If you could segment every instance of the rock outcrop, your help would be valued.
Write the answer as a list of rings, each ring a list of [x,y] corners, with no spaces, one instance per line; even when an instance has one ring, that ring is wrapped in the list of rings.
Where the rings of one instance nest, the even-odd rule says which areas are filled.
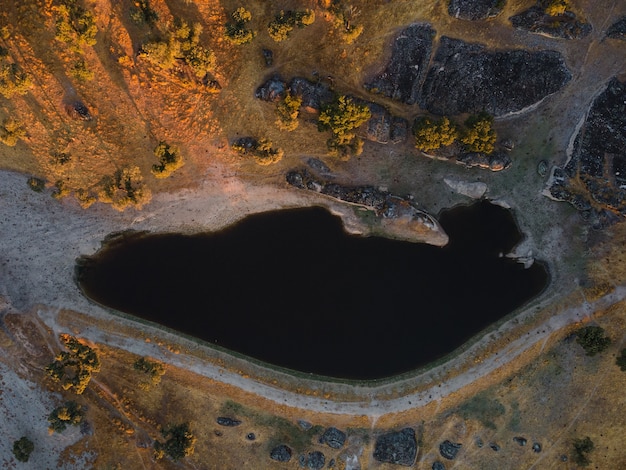
[[[437,115],[453,115],[485,111],[495,116],[518,112],[537,103],[560,89],[571,79],[571,75],[559,53],[554,51],[529,52],[524,50],[488,51],[483,45],[466,43],[457,39],[442,37],[431,67],[428,73],[421,93],[420,106]]]
[[[380,462],[390,463],[409,467],[414,465],[417,455],[417,444],[415,435],[415,431],[411,428],[406,428],[396,432],[392,432],[381,435],[376,441],[374,453],[373,452],[374,459]]]
[[[333,427],[328,427],[319,439],[320,444],[325,444],[334,449],[340,449],[344,444],[346,440],[346,434],[338,429]]]
[[[292,456],[292,452],[291,448],[286,445],[282,444],[275,447],[271,450],[270,455],[270,459],[280,462],[286,462],[290,461]]]
[[[448,7],[448,13],[453,17],[466,20],[483,20],[488,18],[497,16],[501,12],[505,2],[502,0],[450,0]]]
[[[605,90],[595,99],[579,132],[575,139],[571,156],[564,168],[555,168],[549,184],[549,195],[555,199],[569,202],[580,211],[586,211],[586,216],[596,228],[601,228],[622,219],[626,214],[626,84],[614,78],[608,84]]]
[[[440,444],[439,448],[441,456],[446,459],[451,460],[455,459],[458,453],[462,446],[462,444],[458,443],[454,443],[448,440],[446,440]]]
[[[581,22],[573,12],[567,11],[563,15],[551,16],[546,14],[544,9],[540,6],[534,6],[529,9],[519,14],[509,18],[513,27],[534,33],[561,39],[582,39],[591,33],[592,27],[589,23]]]
[[[264,101],[273,102],[279,101],[284,98],[287,92],[287,87],[285,82],[278,76],[273,76],[260,86],[259,86],[255,92],[255,97]]]
[[[626,16],[620,19],[612,25],[609,28],[606,33],[607,38],[616,39],[626,40]]]
[[[403,30],[396,38],[393,44],[391,59],[383,72],[364,85],[367,90],[407,104],[415,104],[418,100],[420,87],[425,75],[431,54],[435,32],[429,24],[414,24]]]

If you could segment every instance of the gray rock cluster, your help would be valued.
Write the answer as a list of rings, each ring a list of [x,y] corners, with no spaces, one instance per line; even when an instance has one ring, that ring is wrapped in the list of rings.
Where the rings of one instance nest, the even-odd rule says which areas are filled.
[[[346,440],[346,434],[338,429],[333,427],[328,427],[319,439],[319,443],[325,444],[334,449],[340,449],[344,444]]]
[[[290,461],[292,456],[292,452],[291,448],[286,445],[282,444],[273,448],[270,453],[270,459],[280,462],[286,462]]]
[[[217,419],[217,423],[222,426],[231,427],[239,426],[242,422],[239,420],[233,418],[225,417],[218,417]]]
[[[301,454],[299,458],[299,463],[301,468],[307,468],[311,470],[319,470],[324,467],[325,463],[325,457],[323,453],[319,451],[314,451],[307,454]]]
[[[608,38],[626,40],[626,16],[619,19],[619,20],[609,27],[606,34]]]
[[[377,439],[373,455],[375,460],[382,462],[396,464],[410,467],[414,465],[417,455],[417,444],[415,435],[415,431],[411,428],[405,428],[399,431],[387,433],[382,435]]]
[[[483,20],[488,18],[497,16],[502,10],[506,1],[500,0],[449,0],[448,13],[453,17],[466,20]]]
[[[448,440],[445,440],[440,444],[439,449],[441,456],[446,459],[451,460],[455,459],[459,451],[462,447],[462,443],[454,443]]]

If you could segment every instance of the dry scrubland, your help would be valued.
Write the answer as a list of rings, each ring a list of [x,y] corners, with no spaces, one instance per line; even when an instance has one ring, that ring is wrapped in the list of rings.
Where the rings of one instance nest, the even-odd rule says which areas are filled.
[[[54,39],[60,2],[44,0],[9,1],[0,14],[0,46],[8,52],[3,60],[16,64],[33,82],[26,93],[0,98],[0,122],[10,118],[21,122],[25,132],[13,147],[0,144],[0,168],[24,173],[24,192],[27,177],[40,178],[46,186],[40,195],[59,214],[76,210],[76,200],[86,207],[96,200],[125,207],[124,194],[106,194],[107,179],[130,167],[133,189],[143,188],[136,201],[152,216],[169,194],[190,194],[209,186],[226,200],[253,194],[251,188],[266,187],[266,203],[248,206],[267,208],[321,202],[314,196],[285,196],[284,173],[308,156],[320,156],[345,183],[383,185],[398,194],[412,194],[421,207],[432,213],[468,200],[450,190],[442,179],[487,183],[489,197],[514,207],[527,238],[517,254],[533,253],[549,262],[554,284],[534,308],[491,334],[458,360],[401,382],[370,389],[290,379],[212,353],[189,342],[133,323],[65,310],[67,305],[35,305],[40,281],[34,273],[24,287],[6,286],[15,281],[2,267],[0,353],[1,460],[6,468],[28,468],[13,458],[12,443],[25,434],[35,443],[29,462],[37,468],[298,468],[297,453],[319,450],[336,460],[335,468],[352,468],[355,455],[363,468],[395,468],[372,458],[375,439],[382,431],[410,426],[416,430],[419,451],[415,468],[431,469],[444,439],[464,444],[454,462],[446,461],[447,468],[574,468],[572,440],[589,436],[594,443],[591,468],[619,468],[626,464],[623,442],[626,374],[614,362],[625,344],[626,305],[614,295],[625,281],[624,224],[600,233],[592,232],[567,205],[547,201],[541,194],[546,181],[535,172],[539,159],[562,165],[575,126],[607,78],[623,73],[623,43],[603,41],[603,31],[626,10],[620,1],[572,2],[573,8],[595,26],[589,39],[567,42],[513,30],[506,18],[532,5],[533,1],[507,1],[502,14],[487,22],[464,22],[448,16],[445,1],[351,1],[364,32],[349,45],[332,25],[332,16],[314,1],[245,2],[257,37],[249,44],[234,45],[224,38],[225,25],[240,1],[98,1],[79,3],[92,13],[97,32],[87,43]],[[275,105],[254,99],[254,89],[274,72],[332,81],[337,92],[366,96],[362,81],[380,70],[389,53],[389,43],[400,28],[414,21],[429,21],[439,33],[499,48],[555,49],[563,54],[576,79],[530,114],[495,121],[500,137],[515,141],[512,168],[499,175],[419,157],[410,142],[400,147],[366,144],[362,155],[345,162],[327,155],[326,138],[306,116],[294,132],[280,131],[276,125]],[[170,37],[176,18],[202,25],[198,43],[215,54],[208,75],[200,79],[185,62],[168,71],[151,64],[140,54],[143,44]],[[101,365],[82,394],[61,388],[44,370],[63,349],[58,333],[74,335],[97,353]],[[155,461],[153,443],[165,427],[188,422],[195,439],[195,452],[175,463],[166,457]],[[280,162],[263,167],[232,152],[229,145],[234,138],[248,135],[267,138],[285,153]],[[317,20],[278,45],[269,37],[266,26],[280,10],[314,8]],[[48,435],[48,414],[68,400],[75,400],[84,412],[84,425]],[[612,342],[607,350],[590,358],[571,334],[585,324],[601,325]],[[185,164],[166,178],[157,178],[151,171],[159,162],[153,151],[161,141],[179,148]],[[316,442],[323,427],[334,426],[348,432],[348,445],[339,452]],[[158,384],[132,365],[143,355],[163,364],[165,372]],[[295,456],[287,465],[270,461],[269,450],[280,442],[292,446]],[[380,98],[397,115],[411,120],[420,110]],[[147,4],[159,20],[134,20],[130,13]],[[233,429],[216,425],[217,416],[237,417],[244,423]],[[31,301],[21,304],[5,293],[28,289]],[[274,66],[265,68],[261,48],[274,50]],[[90,209],[103,217],[118,217],[99,203]],[[306,433],[296,424],[299,418],[318,426]],[[145,213],[131,207],[127,220],[140,220]],[[79,102],[89,111],[92,120],[81,120]],[[529,439],[524,448],[512,441],[517,435]],[[540,454],[531,450],[532,442],[542,443]],[[35,273],[38,260],[29,261]]]

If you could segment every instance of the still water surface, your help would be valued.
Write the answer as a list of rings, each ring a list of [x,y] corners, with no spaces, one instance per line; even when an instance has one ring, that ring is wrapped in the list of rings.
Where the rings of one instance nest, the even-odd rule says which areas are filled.
[[[333,377],[356,379],[377,379],[407,372],[453,351],[474,335],[541,292],[548,283],[548,272],[537,262],[529,270],[504,256],[521,238],[509,210],[484,202],[444,212],[439,220],[451,239],[446,248],[375,238],[352,237],[343,231],[340,219],[321,208],[289,210],[253,215],[225,231],[194,236],[172,235],[126,236],[100,251],[78,270],[80,286],[87,296],[100,303],[278,366]]]

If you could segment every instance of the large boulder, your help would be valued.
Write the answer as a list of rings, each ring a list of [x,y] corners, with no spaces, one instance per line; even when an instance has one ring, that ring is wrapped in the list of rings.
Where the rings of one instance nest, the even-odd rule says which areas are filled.
[[[421,107],[427,109],[432,113],[442,115],[453,115],[485,111],[495,116],[499,116],[520,111],[537,103],[560,89],[571,79],[571,75],[559,53],[554,51],[529,52],[525,50],[489,51],[482,45],[467,43],[457,39],[442,37],[436,54],[423,86],[420,101]]]
[[[294,77],[289,84],[289,90],[292,96],[299,96],[302,100],[302,106],[305,111],[313,113],[318,112],[323,104],[332,101],[333,97],[333,93],[323,82],[313,83],[301,77]]]
[[[435,32],[429,24],[414,24],[403,30],[396,38],[392,47],[391,59],[385,69],[373,79],[364,85],[367,90],[408,104],[415,104],[418,100],[420,87],[425,75],[431,55],[433,40]]]
[[[481,20],[496,16],[501,12],[505,2],[502,0],[450,0],[448,7],[448,11],[451,16],[461,19],[468,20]]]
[[[449,460],[455,459],[458,453],[462,446],[462,443],[454,443],[448,440],[446,440],[440,444],[439,448],[441,456]]]
[[[376,461],[401,465],[410,467],[414,465],[417,455],[417,444],[415,435],[415,431],[411,428],[405,428],[399,431],[387,433],[382,435],[377,439],[373,456]]]
[[[280,77],[274,76],[266,81],[265,83],[258,87],[255,93],[255,97],[264,101],[273,102],[279,101],[285,97],[287,89],[286,84]]]
[[[330,447],[336,449],[340,449],[344,444],[346,440],[346,434],[338,429],[333,427],[328,427],[319,439],[320,444],[326,444]]]
[[[270,453],[270,459],[281,462],[289,462],[292,456],[292,452],[291,448],[286,445],[282,444],[273,448]]]

